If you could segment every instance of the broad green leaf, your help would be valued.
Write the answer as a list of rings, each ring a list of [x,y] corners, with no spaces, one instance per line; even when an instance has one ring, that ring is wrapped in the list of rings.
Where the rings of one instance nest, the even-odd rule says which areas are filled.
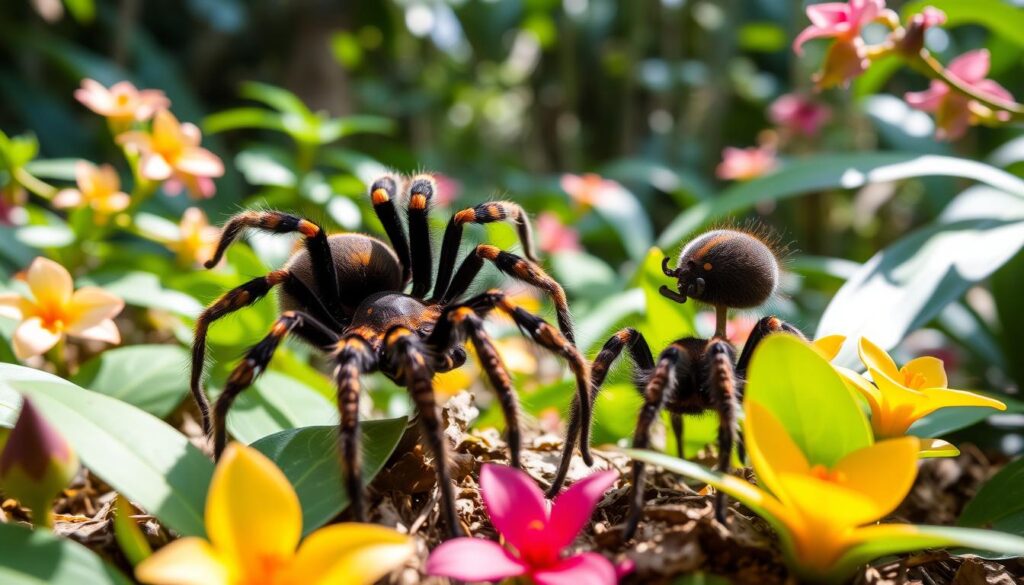
[[[0,427],[13,428],[15,422],[21,407],[21,396],[13,390],[0,384]]]
[[[714,198],[698,203],[674,220],[664,231],[658,241],[658,245],[666,249],[673,249],[681,242],[702,228],[722,218],[745,210],[761,202],[780,200],[829,189],[856,189],[872,183],[895,181],[927,176],[946,176],[970,179],[981,182],[1024,199],[1024,181],[1001,170],[983,163],[955,157],[892,152],[876,153],[825,154],[794,161],[775,174],[733,186]]]
[[[944,436],[961,429],[966,428],[985,420],[997,412],[990,408],[984,407],[951,407],[941,409],[915,422],[910,428],[908,433],[922,438],[935,438]],[[1001,394],[991,394],[990,396],[1004,402],[1007,406],[1006,413],[1024,413],[1024,403]]]
[[[1007,465],[988,481],[966,505],[957,522],[960,526],[987,527],[997,525],[999,521],[1024,511],[1024,458],[1019,458]]]
[[[616,231],[628,254],[633,260],[640,260],[651,245],[653,238],[652,228],[647,214],[635,195],[619,184],[618,188],[602,190],[602,195],[593,202],[595,211]]]
[[[1020,31],[1024,29],[1024,13],[1016,6],[1002,0],[971,0],[967,2],[960,0],[919,0],[909,3],[902,8],[901,13],[905,20],[912,15],[920,12],[927,6],[932,6],[940,9],[946,13],[947,20],[943,28],[949,28],[965,25],[975,24],[984,26],[1009,41],[1024,46]]]
[[[228,431],[238,440],[247,443],[252,443],[263,437],[288,429],[320,425],[333,425],[338,423],[337,407],[315,390],[279,371],[269,370],[264,374],[248,389],[239,396],[228,415],[227,422]]]
[[[166,288],[162,285],[158,276],[153,273],[139,272],[96,274],[80,283],[95,284],[120,297],[128,304],[145,308],[158,309],[189,317],[196,317],[204,308],[196,299],[184,293]]]
[[[72,381],[81,386],[131,404],[160,418],[167,416],[182,400],[189,390],[188,381],[185,372],[189,362],[189,352],[177,345],[136,345],[107,350],[83,365]]]
[[[214,465],[181,434],[162,421],[135,407],[105,395],[83,389],[65,380],[38,370],[0,363],[0,389],[13,390],[31,398],[43,415],[63,433],[81,458],[82,463],[116,490],[141,506],[179,534],[203,536],[205,532],[203,514],[206,495]]]
[[[951,149],[947,142],[941,142],[934,139],[935,123],[928,113],[910,107],[905,100],[892,95],[873,95],[866,98],[863,103],[864,110],[871,119],[884,142],[894,150],[939,154],[948,154]]]
[[[227,131],[243,129],[255,129],[272,130],[287,133],[288,129],[281,114],[260,108],[250,107],[244,107],[225,110],[208,116],[202,120],[203,131],[211,135]]]
[[[86,547],[70,539],[60,538],[45,530],[32,530],[13,524],[0,523],[0,581],[5,585],[130,585],[132,582]]]
[[[1019,387],[1024,387],[1024,360],[1015,359],[1024,343],[1024,305],[1020,300],[1021,284],[1024,280],[1024,250],[1020,252],[992,276],[990,286],[995,303],[999,323],[1005,324],[998,333],[999,340],[1009,373],[1014,379]]]
[[[280,112],[306,117],[314,115],[298,96],[287,90],[267,84],[255,82],[247,82],[242,85],[240,95],[245,98],[262,103]]]
[[[259,440],[251,445],[277,464],[295,488],[302,506],[303,516],[303,532],[307,534],[323,525],[340,513],[349,503],[341,478],[338,447],[338,430],[336,426],[317,426],[283,431]],[[363,481],[366,486],[376,475],[390,457],[406,429],[407,419],[399,418],[363,422],[361,440],[363,459]]]
[[[779,334],[767,337],[755,351],[749,370],[744,400],[754,401],[764,406],[781,422],[812,465],[819,464],[831,467],[847,454],[872,444],[872,432],[858,402],[831,365],[808,344],[791,335]]]
[[[986,278],[1015,255],[1024,244],[1024,199],[985,187],[973,187],[959,195],[947,208],[935,223],[913,232],[875,255],[848,280],[834,297],[821,318],[816,335],[843,334],[850,340],[836,359],[838,364],[856,366],[855,344],[857,339],[865,335],[885,350],[894,347],[908,331],[921,327],[935,317],[945,306],[961,297],[969,287]]]
[[[75,181],[75,168],[76,164],[81,159],[67,158],[62,159],[44,159],[31,161],[25,165],[25,169],[33,175],[41,178],[68,181]]]
[[[356,134],[389,134],[393,132],[395,126],[392,120],[384,117],[365,115],[357,115],[331,119],[322,124],[319,129],[319,143],[324,144],[329,144],[344,137]]]

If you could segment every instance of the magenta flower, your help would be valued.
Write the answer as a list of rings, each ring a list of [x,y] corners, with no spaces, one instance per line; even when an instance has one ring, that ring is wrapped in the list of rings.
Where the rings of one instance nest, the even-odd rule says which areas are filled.
[[[562,251],[581,251],[579,233],[574,229],[563,224],[556,214],[549,212],[543,212],[537,218],[537,230],[539,237],[538,245],[541,251],[549,254]]]
[[[794,41],[793,48],[798,55],[803,55],[802,45],[809,40],[819,38],[834,38],[835,41],[829,50],[822,68],[815,76],[815,80],[819,87],[826,88],[845,83],[864,72],[870,63],[868,59],[865,44],[860,35],[862,28],[877,18],[885,8],[885,0],[850,0],[849,4],[840,2],[808,5],[805,12],[812,23],[800,33]]]
[[[493,525],[513,550],[509,550],[492,541],[476,538],[458,538],[443,543],[429,556],[426,569],[428,574],[468,581],[494,581],[526,575],[538,585],[563,585],[577,583],[592,585],[614,585],[622,572],[632,568],[617,568],[605,557],[591,551],[564,557],[563,552],[588,522],[599,500],[616,479],[614,471],[598,472],[574,484],[549,504],[535,483],[527,474],[509,467],[494,465],[484,465],[480,475],[480,487],[482,496]]]
[[[742,181],[749,180],[765,175],[774,170],[778,165],[774,148],[770,146],[759,146],[746,148],[726,147],[722,153],[723,160],[716,168],[716,176],[724,180],[738,180]]]
[[[905,99],[912,107],[935,114],[937,127],[936,138],[953,140],[963,135],[969,125],[977,123],[977,116],[973,110],[982,106],[977,102],[950,89],[942,80],[932,80],[929,89],[921,92],[910,92],[905,95]],[[1013,102],[1013,95],[997,82],[986,78],[990,68],[990,52],[984,48],[963,54],[952,61],[947,68],[949,75],[978,92],[996,99]],[[1008,112],[996,112],[997,118],[1004,121],[1009,119]]]
[[[778,98],[769,106],[769,117],[774,124],[793,133],[810,137],[816,135],[824,124],[832,117],[831,108],[808,97],[797,93],[787,93]]]

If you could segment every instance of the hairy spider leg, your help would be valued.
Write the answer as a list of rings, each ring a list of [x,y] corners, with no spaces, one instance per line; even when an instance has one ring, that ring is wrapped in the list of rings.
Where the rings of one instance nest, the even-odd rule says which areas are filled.
[[[444,234],[436,282],[432,297],[434,301],[444,298],[451,281],[462,239],[464,225],[469,223],[482,224],[508,220],[514,224],[518,233],[526,258],[534,263],[538,262],[531,225],[526,212],[517,204],[507,201],[495,201],[464,209],[453,215],[449,221]]]
[[[227,414],[237,396],[251,385],[255,379],[265,371],[279,345],[289,334],[293,334],[321,348],[337,340],[337,334],[309,315],[298,311],[286,311],[276,319],[268,335],[247,351],[243,359],[230,374],[223,390],[214,405],[212,427],[214,453],[215,459],[219,459],[226,445],[226,420]]]
[[[249,228],[274,233],[301,233],[310,258],[316,287],[324,297],[323,303],[331,314],[341,314],[340,292],[336,268],[326,232],[314,222],[294,215],[276,211],[244,211],[231,217],[225,225],[213,257],[205,263],[205,268],[211,268],[219,263],[230,244]]]
[[[733,366],[735,358],[732,347],[725,339],[714,338],[709,341],[703,360],[709,364],[707,385],[710,391],[713,406],[719,416],[717,470],[723,473],[729,473],[732,455],[737,429],[737,415],[740,399],[736,374]],[[724,492],[718,491],[716,494],[715,507],[716,518],[720,523],[725,524],[726,501]]]
[[[575,343],[573,326],[566,296],[561,285],[546,273],[538,264],[514,254],[503,251],[492,245],[482,244],[477,246],[474,252],[465,258],[447,291],[440,301],[441,304],[447,304],[456,300],[467,291],[481,270],[485,261],[491,262],[502,272],[516,279],[546,292],[555,305],[558,324],[562,333],[570,343]]]
[[[591,366],[591,404],[595,403],[601,388],[611,367],[623,350],[627,348],[636,368],[633,379],[639,393],[643,396],[646,379],[654,367],[654,360],[649,346],[641,333],[634,328],[624,328],[608,339]],[[550,499],[558,495],[564,482],[571,463],[571,458],[576,445],[576,437],[580,430],[580,416],[578,400],[573,400],[563,446],[563,451],[558,470],[547,495]]]
[[[411,277],[411,265],[409,244],[403,227],[400,221],[395,201],[398,191],[398,182],[393,176],[386,176],[375,181],[371,187],[371,199],[375,213],[379,219],[402,266],[402,282],[407,283]]]
[[[190,390],[200,412],[204,434],[209,434],[211,430],[210,411],[210,404],[202,385],[202,377],[206,362],[206,342],[209,326],[215,321],[226,315],[253,304],[263,297],[275,286],[293,279],[287,270],[276,270],[264,276],[255,278],[225,293],[208,306],[197,318],[194,335],[191,359]]]
[[[427,340],[427,344],[439,355],[447,356],[451,348],[463,342],[468,338],[473,344],[480,364],[487,376],[498,398],[506,423],[506,433],[512,467],[521,469],[521,436],[518,398],[510,376],[490,336],[484,329],[484,320],[467,305],[455,305],[445,309]]]
[[[335,374],[339,414],[340,418],[338,439],[344,485],[350,502],[350,508],[356,521],[365,522],[364,496],[362,482],[362,454],[360,446],[359,400],[361,389],[360,378],[362,374],[372,372],[376,367],[376,357],[368,341],[356,334],[350,334],[335,342],[334,357],[337,367]]]
[[[436,185],[432,177],[428,175],[420,175],[412,178],[409,184],[408,208],[407,208],[413,283],[411,295],[418,298],[424,298],[430,289],[432,280],[432,244],[429,226],[429,210],[430,202],[436,191]]]
[[[760,319],[753,328],[745,343],[736,366],[737,375],[745,380],[750,361],[756,348],[764,338],[773,333],[787,333],[793,335],[807,342],[806,336],[796,327],[772,315]]]
[[[420,415],[420,420],[428,447],[434,456],[439,490],[441,496],[445,519],[450,535],[454,537],[463,533],[455,511],[455,493],[447,453],[447,446],[443,431],[439,409],[434,396],[432,378],[434,373],[429,360],[430,350],[424,340],[411,330],[403,326],[395,326],[385,336],[385,355],[403,379]]]

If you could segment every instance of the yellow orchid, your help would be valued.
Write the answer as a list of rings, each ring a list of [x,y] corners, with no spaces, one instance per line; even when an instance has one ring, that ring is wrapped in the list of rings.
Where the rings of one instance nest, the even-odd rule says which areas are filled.
[[[282,472],[271,461],[254,449],[240,444],[232,444],[226,450],[214,474],[206,502],[205,520],[209,541],[196,537],[187,537],[174,541],[141,563],[135,570],[138,581],[158,585],[314,585],[323,584],[370,585],[404,563],[414,551],[411,538],[383,526],[354,523],[341,523],[317,530],[299,544],[302,528],[301,510],[297,495]]]
[[[75,291],[71,275],[63,266],[49,259],[37,257],[30,266],[25,275],[31,298],[15,293],[0,293],[0,316],[20,320],[12,339],[16,356],[22,360],[44,353],[54,347],[66,335],[116,344],[120,343],[120,332],[112,319],[124,308],[124,301],[108,292],[96,287],[84,287]]]
[[[90,206],[99,217],[103,218],[126,209],[130,203],[130,196],[121,191],[120,179],[112,166],[106,165],[98,167],[87,161],[78,161],[75,166],[76,181],[78,189],[62,189],[54,197],[52,202],[56,208],[68,208]]]
[[[915,421],[941,408],[956,406],[978,406],[1005,410],[1006,406],[1002,402],[970,392],[947,388],[947,380],[942,361],[931,356],[917,357],[899,368],[889,354],[868,339],[862,338],[859,345],[860,357],[875,384],[859,383],[854,384],[870,405],[872,427],[877,438],[903,436]]]

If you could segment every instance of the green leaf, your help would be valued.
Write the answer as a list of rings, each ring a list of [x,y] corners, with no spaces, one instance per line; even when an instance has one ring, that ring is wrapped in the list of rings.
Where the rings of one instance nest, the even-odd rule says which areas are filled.
[[[313,117],[312,113],[300,98],[290,91],[272,85],[255,82],[247,82],[242,85],[240,95],[245,98],[262,103],[282,113],[287,113],[303,117]]]
[[[857,362],[854,347],[858,338],[866,336],[885,350],[895,347],[907,332],[923,326],[937,315],[945,306],[961,297],[969,287],[986,278],[1015,255],[1024,245],[1024,199],[979,185],[964,191],[944,211],[937,222],[913,232],[873,256],[839,290],[822,316],[816,335],[843,334],[851,340],[836,359],[837,363],[853,367]]]
[[[135,520],[131,518],[133,511],[131,506],[123,496],[117,496],[113,523],[115,538],[119,547],[132,566],[136,566],[152,554],[152,550],[145,536]]]
[[[17,420],[21,405],[21,396],[13,390],[0,384],[0,427],[12,428]]]
[[[259,440],[252,445],[279,466],[294,487],[301,503],[303,514],[303,531],[306,535],[338,515],[349,503],[341,478],[338,450],[338,430],[336,426],[317,426],[283,431]],[[363,481],[365,486],[372,480],[391,456],[406,428],[407,419],[401,418],[362,422],[361,442],[363,457]]]
[[[107,350],[83,365],[72,381],[81,386],[131,404],[160,418],[167,416],[178,405],[189,390],[187,377],[183,374],[189,363],[189,352],[179,346],[169,345],[136,345]]]
[[[620,185],[615,189],[602,190],[602,195],[593,202],[594,209],[618,234],[630,258],[640,260],[651,245],[653,238],[650,220],[640,203],[632,192]]]
[[[642,315],[646,305],[646,292],[639,288],[632,288],[627,291],[609,296],[587,311],[577,324],[577,333],[576,338],[578,347],[587,352],[595,349],[604,343],[615,327],[629,317]]]
[[[780,334],[767,337],[758,347],[753,356],[748,375],[744,400],[754,401],[768,409],[786,428],[794,442],[806,456],[812,465],[819,464],[831,467],[847,454],[872,444],[872,431],[859,404],[846,385],[829,363],[808,344],[792,335]]]
[[[936,438],[944,436],[961,429],[969,427],[982,421],[998,412],[988,407],[951,407],[941,409],[915,422],[910,428],[908,433],[922,438]],[[1007,406],[1007,413],[1024,413],[1024,403],[1001,394],[987,394],[991,397],[1004,402]]]
[[[130,585],[132,582],[86,547],[72,540],[58,537],[47,531],[31,530],[12,524],[0,524],[0,583],[7,585]]]
[[[1019,458],[1005,466],[999,472],[983,485],[974,498],[967,503],[957,522],[960,526],[977,527],[992,527],[1004,519],[1024,511],[1024,458]]]
[[[212,114],[203,119],[202,124],[205,133],[212,134],[233,130],[246,129],[259,129],[279,131],[284,133],[288,131],[281,114],[259,108],[234,108]]]
[[[1019,32],[1024,29],[1024,12],[1012,4],[999,0],[973,0],[966,2],[959,0],[919,0],[907,4],[901,10],[904,20],[920,12],[927,6],[932,6],[940,9],[946,13],[947,20],[943,28],[949,28],[965,25],[975,24],[984,26],[1007,40],[1024,47],[1024,40]]]
[[[662,296],[659,291],[660,286],[666,285],[672,288],[675,283],[662,272],[662,261],[667,255],[657,247],[653,247],[648,252],[634,279],[633,284],[642,290],[645,298],[645,313],[643,318],[636,326],[642,332],[655,354],[673,340],[697,333],[694,323],[696,312],[696,304],[692,302],[681,304]]]
[[[203,310],[203,306],[193,297],[181,292],[165,288],[155,273],[139,272],[95,274],[84,280],[78,284],[95,284],[120,297],[128,304],[140,307],[165,310],[180,315],[194,318]]]
[[[45,417],[62,432],[78,454],[83,464],[122,494],[137,503],[179,534],[201,536],[205,533],[203,518],[206,494],[213,471],[213,464],[181,434],[161,420],[130,405],[99,393],[86,390],[60,378],[35,369],[0,363],[0,389],[13,390],[30,397]]]
[[[278,371],[270,370],[264,374],[248,389],[239,396],[228,415],[227,426],[231,435],[241,442],[250,443],[283,430],[320,425],[333,425],[338,423],[337,407],[318,392],[295,379]]]
[[[395,127],[394,122],[388,118],[366,115],[360,115],[332,119],[325,122],[319,127],[319,144],[329,144],[339,139],[356,134],[380,134],[384,135],[392,133]]]
[[[856,189],[872,183],[895,181],[927,176],[948,176],[970,179],[985,183],[1014,195],[1024,198],[1024,181],[987,164],[955,157],[892,152],[888,153],[855,153],[819,155],[792,162],[775,174],[733,186],[714,198],[698,203],[674,220],[664,231],[658,241],[658,245],[666,249],[671,249],[703,227],[721,218],[746,210],[761,202],[780,200],[830,189]]]
[[[89,24],[94,20],[96,9],[95,4],[93,0],[64,0],[64,3],[67,7],[68,11],[75,20],[83,24]]]

